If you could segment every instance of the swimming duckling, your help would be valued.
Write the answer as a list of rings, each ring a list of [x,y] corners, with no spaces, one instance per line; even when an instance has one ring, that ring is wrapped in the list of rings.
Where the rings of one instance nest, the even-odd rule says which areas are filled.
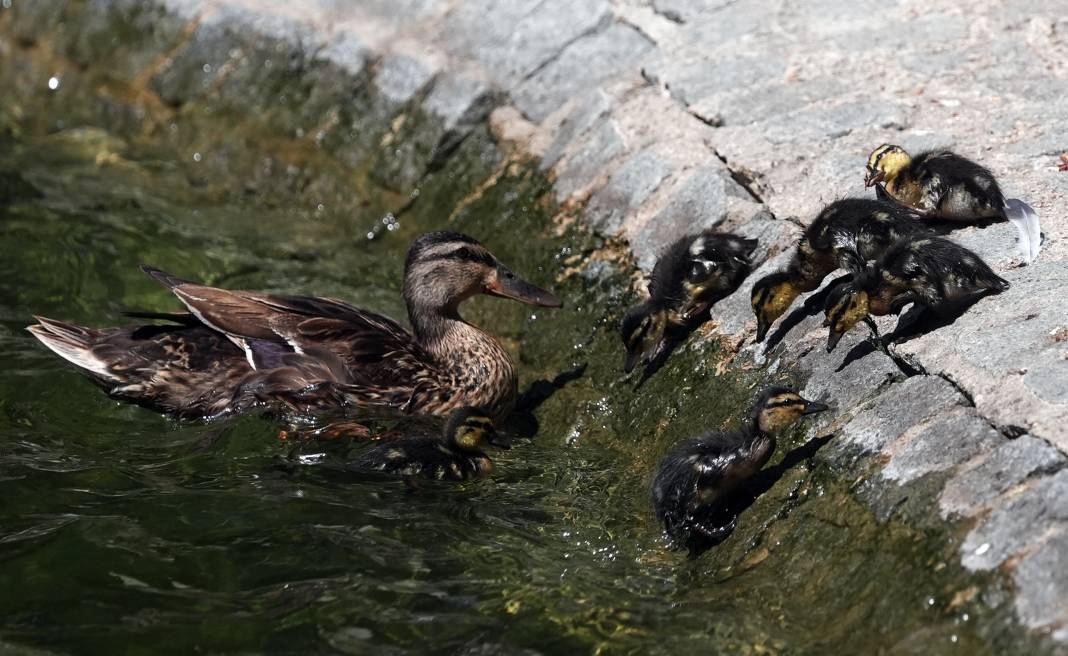
[[[362,471],[374,471],[439,480],[461,480],[489,474],[493,468],[492,462],[482,450],[487,443],[502,448],[510,448],[510,442],[496,432],[491,416],[483,410],[468,406],[455,411],[450,417],[441,437],[413,437],[396,439],[379,444],[367,451],[350,467]]]
[[[868,261],[876,258],[897,240],[905,236],[929,232],[928,228],[908,212],[894,204],[878,200],[851,198],[836,201],[826,206],[802,235],[795,252],[785,271],[770,274],[757,282],[751,291],[751,303],[758,322],[756,342],[763,341],[770,327],[790,306],[800,293],[815,290],[827,275],[840,267],[854,274],[862,270]]]
[[[687,545],[693,552],[703,545],[719,543],[733,531],[738,516],[724,502],[726,496],[761,470],[776,449],[776,435],[804,416],[828,410],[827,404],[804,399],[794,390],[783,387],[772,387],[762,392],[740,429],[732,432],[713,433],[683,441],[674,447],[661,462],[652,485],[652,503],[656,514],[667,533],[678,543]]]
[[[824,325],[830,328],[827,351],[833,351],[843,334],[863,319],[875,330],[869,315],[880,316],[899,312],[910,303],[917,303],[938,316],[946,317],[955,315],[983,296],[999,293],[1009,288],[1009,283],[998,275],[975,253],[947,239],[938,237],[925,236],[903,239],[896,243],[873,264],[851,281],[833,289],[827,299]]]
[[[1018,199],[1005,199],[998,183],[991,172],[979,164],[947,150],[926,151],[911,157],[900,145],[883,144],[874,150],[869,157],[866,169],[865,186],[876,186],[877,194],[895,200],[925,217],[957,221],[967,221],[989,218],[1006,218],[1015,225],[1020,235],[1019,246],[1025,263],[1032,261],[1041,247],[1041,231],[1037,214],[1030,206]]]
[[[650,276],[648,301],[628,310],[621,324],[621,331],[627,354],[624,370],[629,373],[639,362],[649,364],[662,354],[673,338],[684,338],[687,333],[705,320],[712,305],[731,293],[749,273],[752,255],[758,244],[757,240],[709,230],[679,238],[660,256]]]

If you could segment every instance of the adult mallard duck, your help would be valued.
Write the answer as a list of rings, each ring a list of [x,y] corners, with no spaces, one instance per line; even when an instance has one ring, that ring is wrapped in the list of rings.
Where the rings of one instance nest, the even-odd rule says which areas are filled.
[[[92,329],[41,317],[28,329],[47,347],[79,368],[114,397],[184,418],[210,417],[277,402],[305,411],[344,404],[386,406],[412,413],[443,415],[465,406],[479,406],[496,418],[510,412],[518,392],[514,362],[497,339],[462,319],[457,306],[480,292],[549,308],[562,305],[554,295],[517,277],[473,237],[446,231],[425,234],[413,243],[406,257],[403,292],[413,333],[409,333],[395,321],[330,298],[279,295],[219,289],[184,280],[149,266],[142,269],[171,290],[185,305],[189,313],[133,315],[168,320],[171,324]]]

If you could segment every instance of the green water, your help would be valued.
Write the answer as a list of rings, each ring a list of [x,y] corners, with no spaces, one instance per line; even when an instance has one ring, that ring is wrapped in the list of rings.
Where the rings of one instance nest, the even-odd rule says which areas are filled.
[[[779,454],[793,454],[724,544],[694,560],[668,549],[649,511],[647,488],[654,462],[674,441],[734,423],[764,380],[761,371],[715,373],[724,355],[714,347],[684,349],[639,392],[621,373],[622,349],[614,327],[632,294],[629,268],[612,261],[613,248],[556,218],[547,181],[527,164],[506,161],[484,131],[476,131],[442,167],[403,191],[385,189],[375,177],[383,169],[350,167],[299,140],[255,139],[271,121],[233,121],[193,109],[123,128],[76,109],[64,112],[39,90],[0,112],[0,521],[0,652],[25,647],[60,653],[266,653],[665,654],[869,653],[926,654],[1034,653],[1009,625],[1008,597],[997,581],[975,580],[955,566],[959,527],[919,529],[876,520],[857,494],[866,475],[823,456],[834,444],[803,452],[801,431],[782,439]],[[115,324],[125,309],[176,310],[176,301],[136,269],[140,262],[227,287],[336,296],[401,319],[402,256],[414,235],[443,227],[477,236],[517,272],[566,299],[564,310],[537,310],[500,300],[477,299],[464,307],[466,318],[500,336],[520,363],[521,389],[586,363],[586,370],[536,408],[537,434],[498,456],[492,478],[461,485],[425,485],[415,492],[395,480],[359,476],[339,470],[363,445],[350,439],[280,439],[281,424],[252,416],[213,424],[171,422],[145,410],[115,403],[33,340],[24,328],[36,313],[95,326]],[[37,79],[58,61],[39,48],[7,73]],[[60,90],[97,88],[71,73]],[[383,418],[380,427],[404,430],[408,424]],[[532,433],[529,419],[509,428]]]

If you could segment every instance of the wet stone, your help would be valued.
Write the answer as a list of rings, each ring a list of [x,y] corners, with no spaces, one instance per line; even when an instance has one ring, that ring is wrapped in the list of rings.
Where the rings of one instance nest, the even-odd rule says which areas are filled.
[[[56,46],[70,59],[84,66],[94,65],[107,70],[109,77],[127,82],[133,81],[139,73],[151,66],[161,51],[165,51],[178,42],[187,22],[158,5],[137,0],[90,0],[76,9],[76,5],[71,5],[69,18],[57,26]],[[52,6],[56,3],[38,3]]]
[[[1023,623],[1030,628],[1053,628],[1055,640],[1068,640],[1068,606],[1064,603],[1068,596],[1068,532],[1062,531],[1050,536],[1042,546],[1022,559],[1013,572],[1013,577],[1018,591],[1015,603],[1016,612]]]
[[[425,109],[442,120],[445,129],[450,130],[462,124],[472,125],[486,118],[492,108],[493,100],[489,84],[481,78],[469,75],[445,72],[437,79],[424,104]]]
[[[853,419],[841,431],[841,441],[853,444],[868,452],[878,453],[883,451],[909,429],[941,413],[951,412],[954,408],[965,406],[967,402],[951,384],[937,376],[912,376],[892,387],[858,411]]]
[[[179,106],[206,93],[222,70],[222,65],[229,61],[235,45],[223,29],[218,26],[201,26],[196,29],[187,45],[179,50],[170,57],[168,63],[150,80],[150,86],[168,105]]]
[[[344,27],[337,30],[329,42],[315,54],[315,58],[335,64],[343,70],[353,75],[361,73],[365,68],[369,60],[373,56],[373,52],[364,41],[354,30]]]
[[[612,98],[600,88],[596,88],[575,97],[575,105],[563,120],[555,137],[543,156],[541,165],[543,169],[551,167],[556,164],[564,154],[566,148],[570,145],[612,110],[615,104]]]
[[[977,526],[967,536],[961,548],[963,565],[973,570],[989,570],[998,566],[1011,556],[1033,545],[1053,529],[1063,530],[1068,529],[1068,505],[1063,502],[1068,496],[1068,470],[1062,470],[1055,474],[1035,481],[1026,490],[1015,496],[1005,504],[996,508]]]
[[[670,171],[668,164],[659,156],[651,150],[643,150],[633,155],[614,172],[605,186],[593,195],[586,215],[591,225],[604,234],[616,234],[623,226],[624,220],[654,192]]]
[[[940,499],[940,504],[943,516],[959,515],[972,516],[984,509],[1001,494],[1032,476],[1051,473],[1064,466],[1068,458],[1046,442],[1028,434],[1016,439],[1004,442],[977,465],[961,473],[947,483]]]
[[[558,202],[563,202],[573,194],[580,191],[592,183],[612,160],[624,154],[626,147],[622,136],[614,120],[608,119],[601,122],[600,126],[594,129],[584,145],[578,149],[557,168],[556,194]]]
[[[882,472],[883,477],[903,483],[915,480],[927,474],[944,471],[963,463],[978,454],[992,449],[1003,441],[1003,437],[980,417],[973,408],[957,408],[947,413],[938,415],[918,428],[918,434],[912,435],[904,446],[892,447],[893,455]]]
[[[375,87],[383,97],[396,104],[403,104],[409,101],[429,83],[436,73],[435,69],[426,62],[411,56],[402,54],[392,54],[384,58],[377,73],[374,78]]]

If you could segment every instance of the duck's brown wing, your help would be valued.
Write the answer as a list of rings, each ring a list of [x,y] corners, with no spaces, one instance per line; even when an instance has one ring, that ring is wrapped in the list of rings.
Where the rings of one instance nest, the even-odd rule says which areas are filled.
[[[152,267],[141,268],[172,290],[193,314],[205,324],[225,334],[248,355],[249,360],[256,369],[271,369],[283,366],[285,357],[291,353],[309,353],[314,350],[330,353],[344,364],[344,376],[334,378],[335,382],[345,385],[353,401],[402,406],[408,402],[417,388],[436,378],[434,361],[404,328],[386,317],[359,309],[336,299],[317,297],[288,296],[219,289],[180,279]]]

